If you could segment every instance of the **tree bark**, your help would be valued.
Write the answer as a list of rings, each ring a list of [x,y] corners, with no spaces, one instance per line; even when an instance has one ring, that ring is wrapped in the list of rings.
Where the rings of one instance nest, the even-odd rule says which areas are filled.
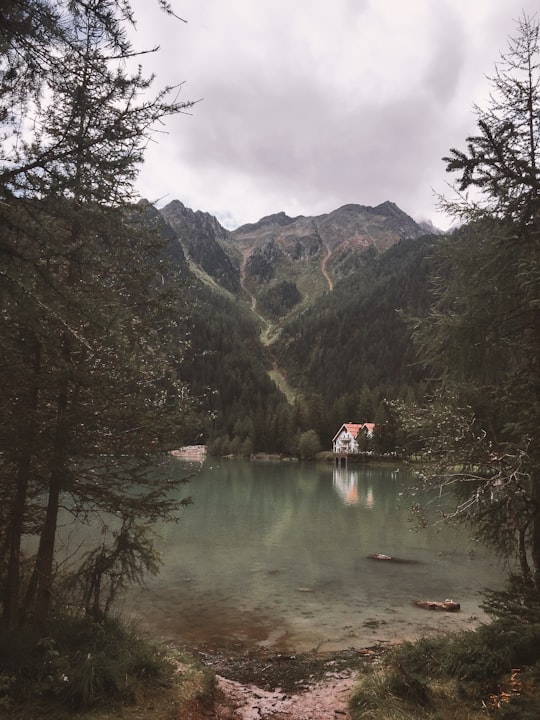
[[[69,443],[69,433],[67,415],[70,393],[70,382],[67,374],[71,352],[71,338],[66,334],[63,339],[62,348],[62,354],[64,362],[64,376],[61,380],[61,384],[57,397],[57,408],[54,447],[49,478],[49,491],[45,519],[41,532],[39,546],[31,582],[28,589],[25,605],[26,609],[30,611],[31,621],[38,627],[43,627],[49,615],[53,576],[54,553],[61,491],[64,485]]]
[[[535,588],[540,590],[540,479],[533,479],[532,499],[535,506],[535,514],[532,521],[532,549],[533,573],[533,580]]]
[[[30,477],[37,422],[36,416],[39,394],[39,378],[41,362],[40,346],[36,338],[32,338],[33,360],[32,368],[33,372],[32,385],[29,397],[28,409],[29,419],[26,426],[19,460],[16,489],[11,512],[11,522],[7,532],[7,559],[6,584],[3,602],[3,623],[12,630],[18,626],[20,619],[20,606],[21,584],[20,576],[21,548],[21,540],[23,532],[26,502]]]

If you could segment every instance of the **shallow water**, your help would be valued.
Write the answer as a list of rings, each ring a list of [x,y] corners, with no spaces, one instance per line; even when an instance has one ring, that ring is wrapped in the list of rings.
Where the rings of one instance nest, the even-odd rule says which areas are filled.
[[[130,591],[123,609],[158,636],[191,645],[222,649],[254,645],[287,651],[330,650],[416,637],[429,631],[466,627],[484,617],[478,606],[481,588],[500,586],[504,573],[496,561],[463,532],[441,525],[416,532],[411,521],[411,505],[419,499],[428,502],[435,517],[445,504],[445,498],[410,495],[411,479],[399,466],[351,466],[347,469],[318,464],[300,464],[209,459],[182,492],[193,497],[193,505],[186,508],[180,523],[159,528],[163,566],[159,576]],[[458,601],[463,609],[458,613],[441,613],[419,609],[413,604],[416,599],[441,600],[448,598]],[[408,561],[401,563],[369,559],[377,552]],[[177,460],[174,472],[185,473],[188,466]]]

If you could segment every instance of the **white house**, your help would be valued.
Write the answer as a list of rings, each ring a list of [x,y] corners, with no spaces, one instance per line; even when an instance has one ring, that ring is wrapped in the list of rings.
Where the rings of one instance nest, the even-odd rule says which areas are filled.
[[[375,426],[374,423],[344,423],[333,439],[333,452],[337,454],[355,454],[360,452],[359,440],[361,433],[365,433],[368,439],[372,438]]]

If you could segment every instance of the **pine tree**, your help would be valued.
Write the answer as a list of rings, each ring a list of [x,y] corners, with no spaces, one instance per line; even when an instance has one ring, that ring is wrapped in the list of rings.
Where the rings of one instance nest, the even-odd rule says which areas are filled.
[[[25,89],[25,107],[33,109],[34,123],[13,144],[9,126],[4,137],[6,151],[13,154],[0,173],[0,216],[4,230],[0,257],[2,350],[0,360],[5,415],[10,420],[0,428],[3,457],[0,482],[7,513],[2,517],[7,539],[4,549],[6,576],[3,612],[5,623],[14,627],[23,615],[41,627],[49,615],[53,591],[54,557],[60,502],[68,502],[74,518],[83,521],[97,511],[115,516],[139,538],[136,526],[169,515],[174,509],[165,477],[157,478],[149,473],[149,459],[183,441],[192,405],[187,390],[177,378],[181,357],[174,327],[180,309],[162,258],[162,241],[146,228],[144,207],[132,207],[133,184],[148,135],[160,120],[187,107],[172,99],[167,89],[150,98],[149,83],[139,70],[130,75],[125,62],[131,55],[116,2],[92,0],[85,3],[65,3],[61,29],[48,46],[38,45],[48,60]],[[23,589],[21,573],[21,538],[27,532],[40,537],[30,580]],[[140,539],[140,553],[146,553],[146,542]]]
[[[428,320],[419,323],[417,330],[421,354],[442,381],[442,393],[429,412],[407,420],[411,427],[419,423],[423,428],[425,445],[436,465],[437,481],[459,488],[459,502],[454,516],[474,521],[479,534],[504,554],[513,553],[518,559],[523,579],[540,587],[540,454],[536,440],[540,423],[540,271],[540,207],[538,153],[540,138],[540,53],[538,20],[524,17],[518,22],[518,33],[496,67],[490,103],[486,109],[476,108],[479,134],[468,138],[466,151],[453,149],[446,159],[448,172],[458,172],[457,200],[445,201],[445,208],[468,223],[439,245],[435,302]]]

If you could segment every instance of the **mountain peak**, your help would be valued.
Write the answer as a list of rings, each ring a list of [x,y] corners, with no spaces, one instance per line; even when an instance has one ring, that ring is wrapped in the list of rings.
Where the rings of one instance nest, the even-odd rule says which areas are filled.
[[[278,227],[276,228],[284,227],[295,222],[299,218],[290,218],[285,212],[281,211],[280,212],[266,216],[265,216],[255,223],[249,223],[242,225],[240,229],[244,232],[253,232],[265,228]]]
[[[200,211],[194,211],[188,208],[180,200],[174,200],[159,211],[161,215],[175,232],[179,243],[188,257],[210,277],[223,287],[233,292],[238,292],[240,288],[239,272],[236,261],[225,251],[223,244],[227,241],[229,233],[212,214]]]
[[[426,234],[426,228],[415,221],[393,202],[388,200],[374,207],[350,203],[322,215],[289,217],[284,211],[262,217],[259,221],[243,225],[232,231],[226,231],[212,214],[190,210],[180,200],[175,200],[159,211],[176,233],[180,245],[191,262],[222,287],[234,293],[242,291],[248,292],[264,313],[271,305],[275,312],[283,312],[293,297],[307,299],[333,289],[335,282],[350,276],[366,261],[368,250],[371,257],[382,254],[402,240],[420,238]],[[279,284],[286,280],[287,288]],[[281,297],[286,291],[287,297]]]
[[[374,210],[382,212],[393,212],[397,211],[401,214],[406,214],[393,202],[388,200],[375,206]]]

